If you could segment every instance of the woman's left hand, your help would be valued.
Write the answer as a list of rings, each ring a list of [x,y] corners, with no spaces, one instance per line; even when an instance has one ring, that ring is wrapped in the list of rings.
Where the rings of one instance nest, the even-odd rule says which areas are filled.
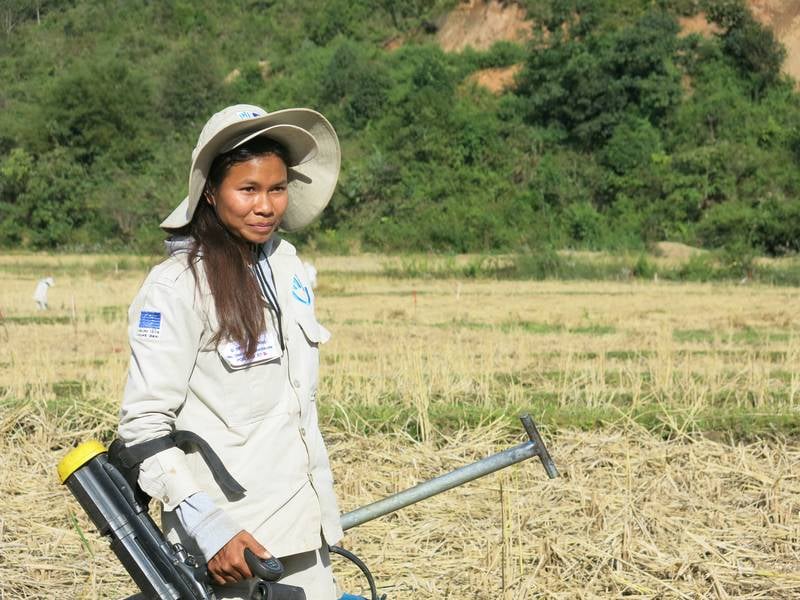
[[[271,554],[249,533],[243,530],[238,533],[221,548],[208,563],[207,568],[215,584],[223,585],[229,583],[233,583],[253,576],[245,560],[244,551],[247,547],[258,556],[263,559],[271,558]]]

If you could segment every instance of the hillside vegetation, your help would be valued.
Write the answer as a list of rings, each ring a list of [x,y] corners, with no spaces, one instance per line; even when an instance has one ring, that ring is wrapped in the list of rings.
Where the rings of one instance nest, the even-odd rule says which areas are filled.
[[[298,240],[322,250],[524,251],[543,248],[640,249],[662,239],[741,253],[794,254],[800,245],[800,98],[791,79],[781,72],[786,52],[771,32],[739,0],[529,0],[521,3],[533,25],[527,45],[503,40],[482,51],[445,52],[436,42],[436,27],[457,4],[451,0],[301,0],[290,3],[250,0],[224,4],[206,1],[9,0],[0,11],[0,245],[13,248],[156,249],[161,237],[156,224],[184,196],[190,153],[204,120],[227,103],[250,102],[266,107],[313,106],[328,116],[341,136],[344,159],[340,185],[327,213]],[[513,85],[496,94],[474,83],[477,71],[521,65]],[[678,20],[700,15],[713,24],[712,34],[682,33]]]

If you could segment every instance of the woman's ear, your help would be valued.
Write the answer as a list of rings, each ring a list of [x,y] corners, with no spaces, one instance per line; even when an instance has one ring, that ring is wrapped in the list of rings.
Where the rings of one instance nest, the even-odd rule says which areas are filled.
[[[210,191],[206,190],[203,192],[203,196],[207,203],[213,207],[215,207],[215,200],[213,195]]]

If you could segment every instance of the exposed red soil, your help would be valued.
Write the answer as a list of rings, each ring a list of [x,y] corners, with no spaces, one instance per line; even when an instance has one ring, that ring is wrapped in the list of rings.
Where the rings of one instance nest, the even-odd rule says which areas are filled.
[[[772,29],[776,36],[784,45],[787,51],[787,56],[783,66],[783,71],[800,83],[800,0],[750,0],[749,5],[754,17],[764,24]]]
[[[530,39],[533,28],[533,22],[527,19],[526,11],[519,5],[513,2],[502,2],[498,0],[468,0],[462,2],[446,16],[440,25],[436,38],[441,47],[448,52],[459,52],[470,46],[477,50],[487,50],[497,41],[525,42]]]
[[[384,50],[391,52],[397,50],[403,46],[405,42],[405,38],[401,35],[397,35],[385,41],[382,46]]]
[[[699,34],[704,37],[710,37],[721,32],[720,28],[714,24],[707,21],[705,13],[700,13],[691,17],[681,17],[678,19],[681,30],[678,36],[683,37],[693,34]]]
[[[764,25],[772,29],[777,39],[786,47],[787,55],[782,71],[800,82],[800,0],[749,0],[748,4],[754,17]],[[707,22],[704,12],[692,17],[685,17],[678,20],[681,26],[681,35],[687,35],[695,33],[708,37],[720,32],[719,28]]]
[[[462,0],[462,2],[442,19],[436,37],[438,43],[446,52],[459,52],[469,47],[479,50],[488,50],[495,42],[503,40],[521,43],[531,40],[534,24],[520,5],[512,1],[490,0]],[[749,6],[755,18],[773,30],[777,38],[787,48],[787,57],[783,67],[784,72],[800,82],[800,0],[748,0]],[[471,80],[497,94],[513,85],[514,78],[520,67],[516,65],[511,67],[479,71],[471,76]],[[707,22],[704,12],[692,17],[680,18],[681,35],[698,34],[708,37],[721,32],[718,27]],[[388,40],[385,48],[392,51],[403,44],[403,38]]]
[[[522,68],[521,63],[507,67],[483,69],[472,74],[468,80],[486,88],[494,94],[500,94],[505,90],[513,86],[516,75]]]

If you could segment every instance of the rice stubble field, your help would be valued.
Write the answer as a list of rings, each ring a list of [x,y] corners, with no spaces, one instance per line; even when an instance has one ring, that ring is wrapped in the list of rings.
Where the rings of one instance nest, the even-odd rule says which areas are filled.
[[[322,351],[320,411],[331,454],[341,507],[346,511],[523,440],[516,416],[527,409],[540,426],[563,477],[550,481],[539,464],[527,462],[348,532],[344,544],[367,560],[388,598],[791,598],[800,597],[800,408],[798,297],[794,288],[629,281],[597,282],[509,281],[387,276],[386,258],[319,256],[318,318],[334,335]],[[0,265],[0,598],[120,598],[135,591],[124,571],[55,476],[55,464],[76,443],[94,437],[108,441],[114,429],[128,361],[125,327],[127,306],[154,259],[148,257],[4,255]],[[37,278],[54,275],[49,312],[36,312],[31,297]],[[334,563],[343,588],[357,592],[363,583],[350,566]]]

